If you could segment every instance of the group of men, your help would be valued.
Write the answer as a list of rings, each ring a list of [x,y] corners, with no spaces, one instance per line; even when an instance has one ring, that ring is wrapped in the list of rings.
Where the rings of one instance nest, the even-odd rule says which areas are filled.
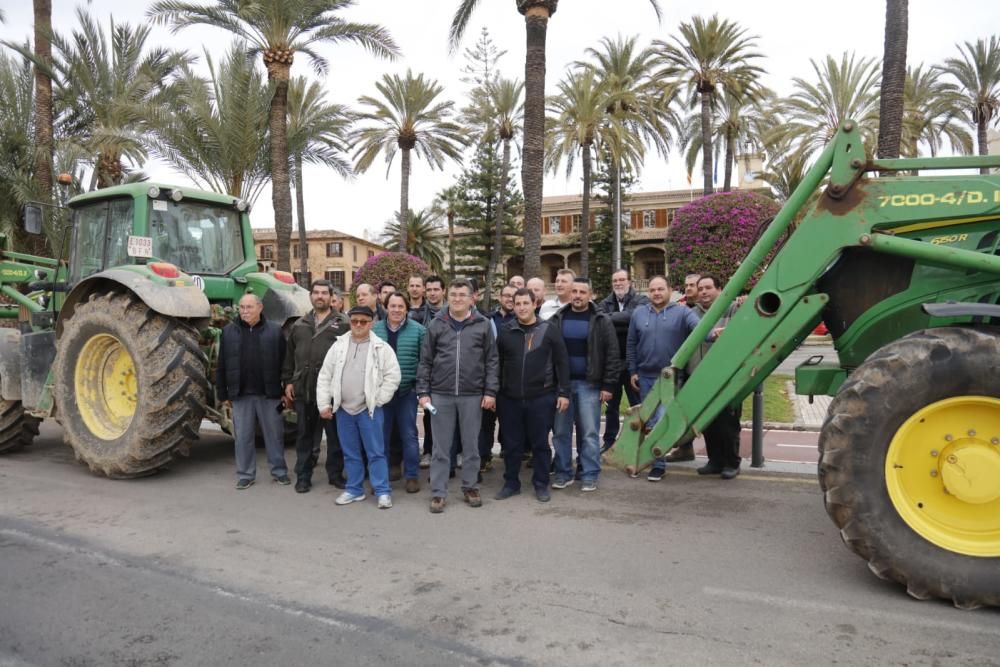
[[[670,285],[662,275],[649,280],[648,297],[636,293],[625,269],[613,273],[610,295],[596,303],[590,281],[564,268],[555,275],[555,297],[546,301],[544,281],[514,276],[501,291],[497,310],[486,314],[477,309],[478,287],[474,280],[456,279],[447,284],[438,276],[411,276],[405,289],[390,283],[356,286],[354,306],[344,315],[342,295],[325,279],[314,282],[309,293],[313,309],[291,326],[285,338],[278,323],[265,321],[259,297],[248,293],[239,302],[239,318],[223,330],[217,374],[219,400],[232,408],[236,445],[237,489],[247,489],[255,480],[255,432],[260,425],[272,477],[278,484],[290,484],[282,443],[282,410],[294,410],[297,420],[295,491],[309,493],[324,432],[327,444],[326,470],[329,483],[342,490],[335,503],[345,505],[366,500],[364,484],[366,477],[380,509],[392,508],[391,482],[403,479],[406,493],[420,492],[420,468],[429,468],[430,512],[441,513],[447,505],[450,481],[461,468],[460,487],[465,504],[480,508],[482,474],[489,471],[498,423],[505,482],[494,498],[502,500],[521,494],[521,472],[527,460],[535,500],[548,503],[551,489],[564,489],[578,482],[583,493],[598,490],[602,452],[613,444],[621,426],[619,410],[623,395],[630,406],[639,404],[723,287],[714,276],[687,276],[684,300],[672,301]],[[731,479],[739,473],[739,408],[725,410],[704,433],[709,461],[697,471]],[[660,481],[667,462],[695,459],[690,441],[655,462],[646,479]],[[725,327],[734,305],[702,344],[699,359]],[[424,447],[421,454],[416,421],[419,405],[423,414]],[[602,441],[600,426],[602,405],[607,419]],[[650,429],[661,414],[656,414],[645,426]]]

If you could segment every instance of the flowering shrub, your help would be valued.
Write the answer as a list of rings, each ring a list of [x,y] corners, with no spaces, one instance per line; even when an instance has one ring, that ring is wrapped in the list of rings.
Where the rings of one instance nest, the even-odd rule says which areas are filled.
[[[709,273],[727,282],[755,242],[762,225],[779,211],[780,207],[775,201],[761,194],[739,191],[708,195],[677,210],[666,240],[667,260],[673,283],[679,284],[685,275],[696,273]],[[755,284],[760,272],[751,278],[748,288]]]
[[[370,284],[378,288],[379,284],[385,281],[390,281],[396,285],[399,290],[405,293],[409,277],[414,274],[426,275],[430,272],[428,266],[422,259],[406,253],[394,252],[383,252],[370,257],[353,275],[352,295],[357,285],[364,283]]]

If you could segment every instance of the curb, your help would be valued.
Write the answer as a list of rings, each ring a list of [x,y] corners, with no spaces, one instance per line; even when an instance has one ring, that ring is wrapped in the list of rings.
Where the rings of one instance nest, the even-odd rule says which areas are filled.
[[[797,422],[793,423],[786,423],[765,421],[763,424],[763,430],[783,430],[809,432],[819,432],[822,427],[809,425]],[[741,428],[752,429],[754,423],[749,421],[741,421]]]

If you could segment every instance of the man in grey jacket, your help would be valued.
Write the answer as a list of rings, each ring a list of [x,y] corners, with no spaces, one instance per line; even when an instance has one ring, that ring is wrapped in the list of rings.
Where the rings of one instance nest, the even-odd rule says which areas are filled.
[[[465,502],[472,507],[480,507],[482,502],[478,487],[479,459],[478,444],[482,409],[493,410],[498,386],[498,354],[490,321],[472,307],[473,288],[467,280],[457,279],[449,285],[447,310],[428,323],[420,358],[416,386],[421,407],[432,413],[432,429],[439,434],[450,434],[455,432],[457,422],[462,444],[462,489]],[[444,509],[448,490],[451,438],[442,437],[434,443],[431,465],[431,513],[441,513]]]

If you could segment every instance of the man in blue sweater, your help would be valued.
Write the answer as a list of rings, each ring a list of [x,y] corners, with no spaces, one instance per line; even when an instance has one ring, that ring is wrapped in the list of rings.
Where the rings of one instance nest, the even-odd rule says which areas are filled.
[[[700,320],[693,309],[670,301],[671,291],[665,276],[656,276],[649,281],[649,303],[636,308],[630,321],[626,344],[626,361],[632,385],[639,392],[641,401],[645,398],[659,377],[662,369],[669,366],[672,358]],[[665,469],[665,463],[662,458],[656,460],[647,476],[648,481],[658,482],[662,479]],[[662,405],[647,423],[645,428],[650,428],[661,418],[663,411]]]

